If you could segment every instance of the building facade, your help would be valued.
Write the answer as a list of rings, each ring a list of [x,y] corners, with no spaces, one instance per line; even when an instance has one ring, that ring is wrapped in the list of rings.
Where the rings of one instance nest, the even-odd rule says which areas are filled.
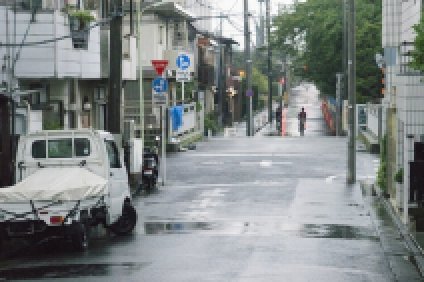
[[[385,75],[385,83],[386,89],[383,103],[385,116],[388,156],[388,172],[389,192],[394,200],[395,206],[403,215],[404,221],[408,223],[410,208],[417,203],[417,194],[411,193],[410,162],[414,160],[414,142],[424,141],[424,85],[423,74],[409,67],[410,55],[416,35],[413,26],[421,21],[422,13],[422,2],[411,0],[383,0],[383,10],[382,45],[384,49]],[[393,179],[396,172],[403,169],[403,183],[395,183]]]

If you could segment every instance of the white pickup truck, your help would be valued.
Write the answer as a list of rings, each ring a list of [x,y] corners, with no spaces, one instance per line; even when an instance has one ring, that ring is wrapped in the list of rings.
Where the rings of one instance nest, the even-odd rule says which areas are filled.
[[[82,250],[88,248],[88,236],[90,227],[101,224],[118,235],[128,234],[134,229],[137,219],[137,214],[132,204],[127,174],[116,144],[111,134],[103,131],[83,130],[61,130],[59,131],[41,131],[29,134],[20,138],[18,145],[16,161],[17,165],[16,176],[18,183],[14,186],[0,189],[0,247],[2,242],[11,238],[24,237],[36,240],[40,240],[51,237],[61,237],[70,240],[75,249]]]

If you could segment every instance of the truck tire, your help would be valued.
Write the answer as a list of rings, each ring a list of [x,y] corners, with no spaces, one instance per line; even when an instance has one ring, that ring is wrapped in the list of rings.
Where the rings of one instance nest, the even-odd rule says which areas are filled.
[[[147,184],[146,191],[148,194],[152,193],[152,192],[154,188],[154,183],[153,179],[149,179],[146,184]]]
[[[71,241],[73,248],[77,251],[84,251],[88,249],[88,245],[89,240],[88,236],[87,227],[83,224],[79,222],[73,222],[70,228],[71,228]]]
[[[137,220],[137,213],[134,207],[130,204],[125,204],[123,210],[123,212],[121,216],[115,223],[110,226],[110,230],[117,235],[126,235],[131,234],[135,227]]]
[[[0,229],[0,257],[2,257],[3,253],[6,251],[7,247],[6,241],[8,238],[5,230],[4,229]]]

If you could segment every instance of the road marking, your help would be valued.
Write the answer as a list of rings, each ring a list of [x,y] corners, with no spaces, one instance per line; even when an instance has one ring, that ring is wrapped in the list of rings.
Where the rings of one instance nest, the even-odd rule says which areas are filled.
[[[255,161],[249,162],[240,162],[240,165],[243,166],[255,166],[266,167],[270,167],[273,165],[291,165],[294,163],[290,162],[276,162],[265,160],[263,160],[259,162],[253,162]]]
[[[200,195],[200,197],[221,197],[225,195],[228,191],[228,189],[226,189],[216,188],[216,189],[205,191],[203,191]]]
[[[302,156],[307,156],[307,154],[283,154],[263,153],[193,153],[192,157],[193,156],[198,157],[290,157],[297,156],[295,157]]]
[[[251,181],[253,182],[249,182],[227,183],[205,183],[185,184],[167,185],[167,187],[174,189],[188,189],[197,188],[218,187],[226,187],[224,188],[231,187],[277,187],[285,184],[285,182],[269,181]]]
[[[264,167],[271,167],[272,165],[272,161],[265,160],[261,160],[263,161],[259,162],[259,166]]]
[[[325,181],[327,183],[331,183],[338,177],[336,176],[330,176],[326,178]]]
[[[209,161],[207,162],[202,162],[201,165],[223,165],[224,163],[225,162],[213,161]]]

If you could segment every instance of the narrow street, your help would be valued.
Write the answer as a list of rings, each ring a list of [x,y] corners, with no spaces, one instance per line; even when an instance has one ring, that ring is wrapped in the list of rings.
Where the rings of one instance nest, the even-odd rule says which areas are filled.
[[[359,184],[346,186],[346,139],[327,136],[320,113],[318,95],[313,86],[295,88],[287,113],[287,137],[261,137],[253,138],[229,137],[212,138],[197,145],[197,150],[171,154],[168,160],[168,182],[152,194],[135,199],[139,217],[136,233],[126,238],[99,236],[92,238],[89,250],[84,253],[72,252],[61,242],[38,247],[0,264],[0,279],[86,281],[396,281],[391,264],[383,245],[370,206],[364,198]],[[378,164],[377,157],[358,152],[358,180],[373,178]],[[297,128],[297,113],[303,105],[308,115],[306,135],[300,138]],[[408,281],[420,281],[411,272]],[[396,254],[402,258],[402,252],[397,249]],[[265,129],[258,134],[267,135]]]

